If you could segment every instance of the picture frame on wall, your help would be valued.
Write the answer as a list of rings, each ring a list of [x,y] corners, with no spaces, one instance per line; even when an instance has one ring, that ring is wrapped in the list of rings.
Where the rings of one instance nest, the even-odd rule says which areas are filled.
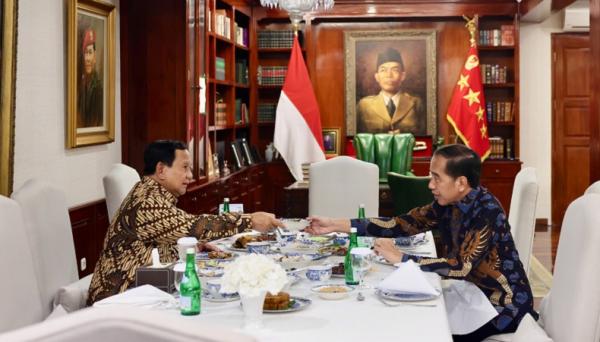
[[[359,133],[411,133],[416,136],[435,136],[437,131],[437,90],[436,31],[432,29],[405,30],[363,31],[344,31],[346,133],[349,137]],[[394,94],[392,106],[384,94]]]
[[[340,150],[341,138],[340,134],[341,128],[322,128],[323,136],[323,141],[324,149],[326,157],[332,157],[340,155]]]
[[[114,142],[115,102],[115,7],[108,3],[90,0],[68,0],[67,81],[67,121],[66,144],[68,148],[73,148],[90,145]]]

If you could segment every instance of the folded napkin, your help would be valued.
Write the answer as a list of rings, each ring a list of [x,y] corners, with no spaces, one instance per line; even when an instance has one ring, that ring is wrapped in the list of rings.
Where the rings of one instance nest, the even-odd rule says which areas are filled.
[[[124,306],[132,306],[153,309],[167,309],[176,308],[178,304],[177,300],[171,295],[151,285],[145,285],[130,289],[124,292],[104,299],[94,303],[93,307]]]
[[[406,261],[408,262],[400,263],[398,268],[383,280],[377,287],[380,290],[388,292],[412,294],[420,294],[436,296],[441,293],[430,283],[425,274],[416,263],[411,260]]]
[[[445,280],[443,290],[449,324],[452,334],[457,334],[461,335],[471,333],[482,326],[493,318],[499,315],[483,292],[475,285],[469,281],[459,280]]]

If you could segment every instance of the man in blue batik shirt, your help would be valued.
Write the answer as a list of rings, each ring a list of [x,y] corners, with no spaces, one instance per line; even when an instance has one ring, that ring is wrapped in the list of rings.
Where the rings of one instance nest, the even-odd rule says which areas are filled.
[[[375,251],[391,263],[412,260],[420,264],[422,271],[435,272],[444,277],[470,281],[480,288],[488,298],[499,314],[485,325],[468,335],[453,335],[454,341],[480,341],[491,335],[515,331],[523,316],[528,313],[538,317],[533,308],[533,296],[525,271],[517,253],[504,210],[494,196],[479,184],[481,161],[475,152],[463,145],[447,145],[435,151],[430,167],[431,179],[429,186],[435,198],[433,203],[413,209],[407,214],[391,218],[373,218],[362,220],[337,219],[314,217],[308,230],[312,234],[322,234],[336,231],[349,232],[350,227],[357,227],[359,235],[367,235],[387,238],[412,235],[434,229],[439,229],[443,249],[437,253],[442,257],[434,258],[403,254],[394,244],[393,239],[378,239],[375,243]]]

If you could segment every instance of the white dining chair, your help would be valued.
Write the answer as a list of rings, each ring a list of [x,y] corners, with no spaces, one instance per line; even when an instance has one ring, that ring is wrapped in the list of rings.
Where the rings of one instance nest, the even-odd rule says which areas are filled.
[[[563,220],[554,269],[553,282],[551,291],[543,300],[540,306],[540,314],[539,325],[533,325],[530,319],[519,325],[516,334],[505,334],[490,337],[484,341],[546,341],[548,337],[557,342],[595,342],[600,341],[600,292],[597,287],[600,282],[600,264],[596,261],[600,260],[600,213],[600,194],[587,194],[573,201],[568,207]]]
[[[341,156],[311,164],[309,170],[309,215],[325,216],[341,218],[356,218],[360,204],[365,204],[365,213],[367,217],[377,217],[379,209],[379,170],[377,165],[345,156]]]
[[[533,167],[526,167],[519,171],[515,179],[512,195],[508,220],[519,257],[527,274],[529,274],[530,262],[533,246],[533,242],[535,230],[536,211],[538,192],[539,188],[535,171]]]
[[[22,210],[17,202],[4,196],[0,196],[0,252],[0,267],[4,273],[0,282],[0,333],[18,328],[41,321],[45,317],[40,296],[37,279],[29,242],[25,232]]]
[[[111,223],[123,201],[135,184],[140,181],[140,177],[136,170],[126,165],[119,163],[117,163],[112,165],[111,169],[107,175],[103,177],[103,184],[105,195],[109,219]]]
[[[137,342],[188,341],[211,342],[251,342],[256,340],[250,336],[198,320],[190,320],[178,315],[168,312],[130,307],[114,307],[112,308],[90,308],[71,314],[0,335],[0,340],[7,341],[88,342],[122,341]]]
[[[586,189],[585,194],[596,193],[596,194],[600,194],[600,181],[597,181],[592,184]]]
[[[91,275],[84,278],[79,279],[72,231],[65,194],[60,190],[45,182],[37,179],[30,179],[19,189],[10,196],[20,204],[24,215],[25,223],[25,231],[30,244],[43,305],[44,316],[48,316],[56,306],[61,305],[68,312],[77,310],[85,306]]]

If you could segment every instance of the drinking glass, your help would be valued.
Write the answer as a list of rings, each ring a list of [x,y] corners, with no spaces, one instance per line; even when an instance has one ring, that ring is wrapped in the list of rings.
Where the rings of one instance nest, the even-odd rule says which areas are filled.
[[[183,277],[185,273],[185,266],[186,266],[184,262],[178,262],[174,267],[173,269],[174,273],[174,282],[176,293],[176,295],[179,295],[179,287]]]
[[[372,251],[370,248],[362,247],[356,247],[351,250],[351,258],[352,270],[357,274],[359,282],[359,289],[364,289],[364,277],[366,273],[371,267]]]

